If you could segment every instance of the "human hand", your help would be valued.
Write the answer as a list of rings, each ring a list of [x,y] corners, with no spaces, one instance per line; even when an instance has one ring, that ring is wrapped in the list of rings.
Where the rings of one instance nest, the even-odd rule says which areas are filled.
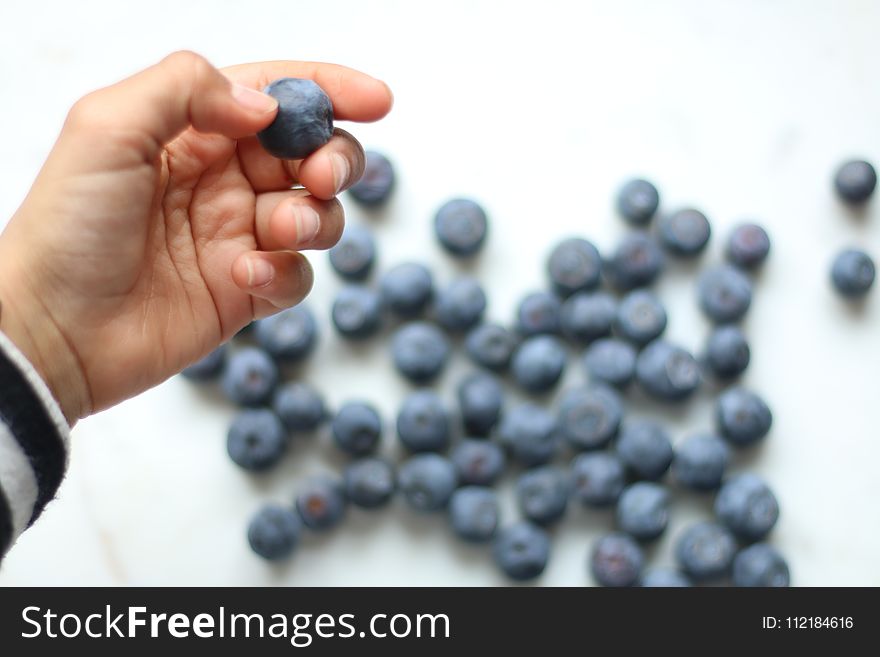
[[[122,82],[87,95],[73,106],[55,145],[29,193],[0,237],[0,327],[29,359],[47,383],[70,423],[154,386],[207,353],[251,321],[298,303],[312,287],[312,270],[298,250],[328,248],[338,240],[345,220],[336,195],[359,179],[364,167],[364,150],[350,134],[337,128],[330,142],[305,159],[292,162],[275,159],[263,151],[254,134],[273,121],[278,103],[256,90],[281,77],[313,78],[330,96],[337,120],[376,121],[389,112],[393,99],[386,84],[349,68],[327,64],[277,61],[237,66],[219,71],[198,55],[183,51]]]

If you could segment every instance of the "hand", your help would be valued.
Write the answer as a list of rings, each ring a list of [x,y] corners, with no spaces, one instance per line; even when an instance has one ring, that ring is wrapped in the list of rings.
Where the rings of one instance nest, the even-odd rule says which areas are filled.
[[[364,164],[363,149],[351,135],[337,128],[329,143],[302,161],[278,161],[264,152],[253,135],[273,121],[278,103],[256,90],[279,77],[311,77],[330,95],[337,120],[376,121],[389,112],[393,99],[386,84],[351,69],[329,64],[278,62],[243,65],[219,71],[198,55],[181,51],[127,80],[85,96],[74,105],[53,149],[30,192],[0,237],[0,327],[19,347],[44,378],[70,423],[152,387],[212,350],[252,320],[298,303],[312,287],[312,271],[299,250],[328,248],[338,240],[345,220],[336,195],[361,177]]]

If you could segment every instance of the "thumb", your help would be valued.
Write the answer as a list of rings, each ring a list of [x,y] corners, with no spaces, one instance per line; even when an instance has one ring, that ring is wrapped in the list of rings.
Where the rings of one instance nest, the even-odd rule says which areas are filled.
[[[200,55],[185,50],[172,54],[153,66],[118,83],[87,95],[76,103],[70,113],[64,130],[95,129],[105,134],[126,133],[145,137],[143,149],[157,151],[190,126],[201,132],[222,134],[233,139],[254,134],[274,120],[278,105],[275,99],[259,91],[233,83]]]

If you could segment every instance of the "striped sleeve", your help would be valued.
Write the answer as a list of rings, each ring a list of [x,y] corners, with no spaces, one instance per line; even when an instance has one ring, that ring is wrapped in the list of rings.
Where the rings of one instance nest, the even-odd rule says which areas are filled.
[[[58,404],[34,368],[5,335],[0,332],[0,560],[20,534],[38,518],[46,504],[53,499],[66,471],[69,441],[69,428]]]

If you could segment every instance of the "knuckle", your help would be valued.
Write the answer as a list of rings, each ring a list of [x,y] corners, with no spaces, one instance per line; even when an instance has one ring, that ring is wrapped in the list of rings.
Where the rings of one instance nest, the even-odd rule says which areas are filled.
[[[95,126],[99,123],[98,119],[102,113],[102,109],[104,104],[101,98],[102,91],[94,91],[82,97],[76,101],[69,111],[64,125],[69,129],[80,130]]]

